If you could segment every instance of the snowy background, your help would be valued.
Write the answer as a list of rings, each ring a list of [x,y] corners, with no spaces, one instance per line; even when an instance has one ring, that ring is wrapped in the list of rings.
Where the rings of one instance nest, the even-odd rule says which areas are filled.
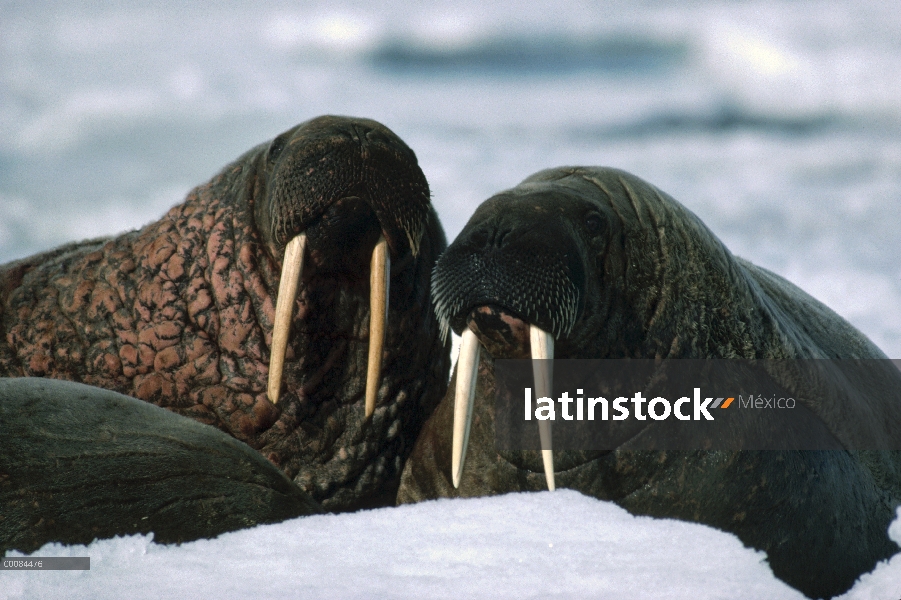
[[[893,359],[901,356],[901,135],[901,5],[880,0],[718,2],[582,2],[382,1],[264,2],[255,0],[134,2],[0,1],[0,263],[82,238],[119,233],[157,219],[185,194],[249,148],[319,113],[347,114],[377,119],[392,128],[416,151],[450,240],[481,201],[543,168],[569,163],[621,167],[655,184],[695,211],[734,252],[789,278],[862,329]],[[39,551],[92,555],[91,573],[0,573],[0,597],[111,597],[127,587],[135,597],[224,593],[344,597],[524,597],[555,594],[573,597],[798,597],[766,574],[760,555],[742,549],[734,538],[694,525],[633,518],[612,506],[564,492],[551,501],[544,495],[442,503],[334,517],[317,517],[164,550],[142,538],[97,543],[90,547]],[[856,589],[854,598],[901,598],[899,557]]]
[[[0,0],[0,263],[76,239],[116,233],[151,222],[242,152],[313,116],[328,113],[371,117],[388,125],[414,149],[432,188],[434,202],[451,240],[480,202],[540,169],[569,163],[621,167],[655,184],[695,211],[735,253],[784,275],[849,319],[893,358],[901,358],[901,238],[896,231],[901,219],[901,5],[881,0],[784,1],[604,2],[539,0],[484,3],[480,0],[265,2],[256,0],[131,2],[48,0]]]

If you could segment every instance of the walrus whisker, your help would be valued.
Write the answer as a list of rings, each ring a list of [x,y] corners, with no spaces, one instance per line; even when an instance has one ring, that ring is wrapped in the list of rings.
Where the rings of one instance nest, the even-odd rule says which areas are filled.
[[[457,383],[455,393],[452,451],[452,481],[455,488],[459,487],[461,479],[466,450],[468,445],[480,353],[480,343],[474,332],[468,328],[462,332],[460,350],[457,365]]]
[[[530,338],[532,363],[536,398],[547,397],[552,397],[554,339],[551,334],[534,325],[530,325]],[[548,488],[551,492],[555,490],[555,482],[553,464],[552,434],[550,420],[538,420],[542,457]]]
[[[370,290],[370,334],[365,405],[365,418],[371,416],[374,412],[377,395],[381,379],[381,370],[382,356],[385,339],[386,325],[388,310],[388,300],[390,273],[390,256],[385,236],[381,235],[373,251],[371,259]]]
[[[292,239],[286,246],[276,304],[270,360],[268,384],[268,398],[274,404],[278,402],[281,388],[285,355],[293,312],[293,308],[296,298],[299,278],[303,267],[304,253],[306,242],[306,233],[301,233]]]

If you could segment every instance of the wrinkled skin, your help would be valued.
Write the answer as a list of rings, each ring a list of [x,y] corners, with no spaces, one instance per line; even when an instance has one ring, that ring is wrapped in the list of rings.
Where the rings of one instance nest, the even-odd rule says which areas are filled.
[[[529,323],[554,334],[557,358],[637,358],[667,360],[685,358],[885,358],[884,354],[843,319],[784,279],[733,256],[699,219],[674,200],[633,175],[605,168],[563,168],[538,172],[517,187],[485,201],[435,267],[433,295],[439,317],[459,333],[468,326],[482,344],[471,433],[460,488],[451,483],[451,447],[455,376],[448,392],[425,427],[404,470],[398,503],[442,497],[466,497],[548,489],[539,453],[496,451],[494,358],[518,358],[530,356]],[[611,452],[554,451],[556,485],[615,502],[635,514],[677,518],[704,523],[736,534],[745,544],[765,551],[775,575],[812,597],[832,596],[848,589],[859,576],[899,550],[885,535],[901,497],[901,453],[893,451],[637,451],[626,442]],[[901,389],[901,373],[889,364],[872,386],[870,405],[859,407],[866,418],[846,419],[843,407],[824,401],[839,384],[825,380],[813,391],[784,372],[770,374],[783,390],[805,403],[843,447],[896,447],[890,437],[901,429],[901,407],[887,401],[886,389]]]
[[[80,242],[0,267],[0,376],[65,378],[133,396],[218,428],[257,450],[329,511],[392,504],[403,463],[423,422],[445,391],[450,355],[430,306],[430,271],[447,242],[429,199],[428,186],[412,151],[387,128],[371,120],[324,116],[302,124],[249,151],[169,211],[161,220],[115,238]],[[294,308],[280,402],[272,404],[266,394],[274,311],[285,244],[300,231],[307,234],[306,262]],[[369,336],[369,259],[380,233],[387,239],[391,260],[389,312],[377,406],[372,419],[364,420],[363,404]]]

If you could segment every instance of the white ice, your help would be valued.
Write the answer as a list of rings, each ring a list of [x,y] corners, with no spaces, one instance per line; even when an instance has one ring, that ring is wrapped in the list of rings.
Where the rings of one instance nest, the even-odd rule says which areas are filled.
[[[489,599],[554,597],[590,599],[655,598],[695,600],[716,599],[801,599],[805,597],[773,576],[764,553],[744,547],[737,537],[703,525],[673,520],[634,516],[612,503],[600,501],[569,490],[462,500],[442,500],[349,514],[306,517],[176,546],[156,545],[148,535],[96,541],[86,547],[48,544],[31,556],[90,556],[91,571],[4,571],[0,576],[0,599],[104,599],[215,598],[223,600],[302,598],[308,599],[405,598]],[[897,600],[901,595],[901,553],[864,575],[842,599]],[[892,539],[901,545],[901,511],[888,532]]]

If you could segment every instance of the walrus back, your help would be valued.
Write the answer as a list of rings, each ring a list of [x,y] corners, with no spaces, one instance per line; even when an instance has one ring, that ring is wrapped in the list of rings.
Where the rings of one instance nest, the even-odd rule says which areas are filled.
[[[272,270],[265,258],[255,256],[247,208],[222,193],[235,183],[234,167],[228,167],[210,181],[192,191],[184,202],[172,208],[161,220],[113,238],[71,244],[3,267],[2,330],[4,342],[0,355],[0,375],[65,379],[105,388],[163,406],[228,431],[235,429],[203,405],[208,395],[222,394],[227,376],[218,373],[218,357],[232,347],[218,343],[221,322],[229,312],[240,313],[228,322],[245,326],[250,335],[240,341],[243,354],[263,356],[264,336],[256,318],[268,294],[259,272]],[[243,274],[240,296],[228,290],[229,269]]]
[[[279,470],[250,447],[213,428],[121,394],[72,382],[35,378],[0,379],[0,507],[0,554],[11,548],[31,553],[46,543],[86,544],[98,538],[154,532],[157,543],[185,542],[251,526],[322,512],[322,508]]]
[[[762,300],[774,314],[779,314],[783,333],[794,342],[799,358],[870,359],[887,359],[886,355],[868,338],[838,314],[791,282],[776,274],[739,257],[734,258],[763,293]],[[786,327],[784,323],[791,323],[794,327]]]
[[[4,334],[0,338],[0,377],[14,377],[23,375],[23,370],[12,342],[7,333],[15,318],[9,305],[10,299],[14,292],[20,288],[29,274],[36,269],[51,268],[59,261],[65,261],[69,258],[96,251],[107,242],[110,238],[95,238],[66,244],[54,249],[10,262],[0,266],[0,333]]]

